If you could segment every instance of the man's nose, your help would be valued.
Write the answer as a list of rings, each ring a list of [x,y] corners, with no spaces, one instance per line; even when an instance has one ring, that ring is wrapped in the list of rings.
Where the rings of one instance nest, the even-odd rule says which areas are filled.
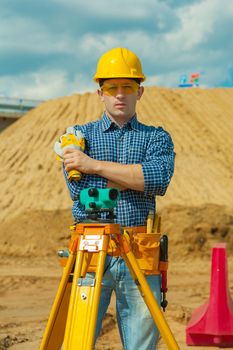
[[[116,96],[118,96],[121,95],[119,96],[125,95],[125,92],[123,87],[121,86],[119,86],[117,87]]]

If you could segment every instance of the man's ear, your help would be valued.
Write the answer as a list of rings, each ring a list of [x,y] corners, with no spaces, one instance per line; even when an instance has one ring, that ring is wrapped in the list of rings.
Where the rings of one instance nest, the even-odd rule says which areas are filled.
[[[97,89],[97,93],[103,103],[104,100],[103,93],[101,89]]]
[[[142,96],[144,92],[144,87],[142,86],[140,86],[137,93],[137,100],[141,100],[140,99]]]

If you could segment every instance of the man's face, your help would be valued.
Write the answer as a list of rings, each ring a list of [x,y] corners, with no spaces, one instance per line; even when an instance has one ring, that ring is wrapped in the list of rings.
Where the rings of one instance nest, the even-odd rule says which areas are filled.
[[[105,80],[98,93],[101,99],[105,105],[106,111],[109,115],[111,117],[115,120],[119,122],[125,122],[131,118],[135,113],[136,103],[141,97],[143,93],[143,87],[140,87],[134,80],[123,78],[117,79],[111,79]]]

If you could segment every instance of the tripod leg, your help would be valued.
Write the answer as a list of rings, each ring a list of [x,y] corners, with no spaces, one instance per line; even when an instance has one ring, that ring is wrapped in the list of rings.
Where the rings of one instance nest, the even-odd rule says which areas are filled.
[[[65,333],[64,344],[64,350],[66,349],[70,349],[67,342],[69,341],[71,328],[70,325],[71,323],[72,325],[73,311],[73,306],[75,302],[76,294],[76,289],[77,281],[81,273],[82,265],[84,254],[84,252],[83,251],[79,251],[77,254],[75,267],[73,275],[72,287],[71,292],[69,307],[67,320],[66,323]]]
[[[71,283],[69,281],[69,277],[74,265],[76,257],[74,251],[71,250],[71,253],[69,257],[66,265],[64,269],[61,281],[53,304],[45,331],[43,337],[39,350],[60,350],[63,340],[66,321],[68,309],[69,301],[71,287]]]
[[[167,346],[168,350],[179,350],[179,347],[166,321],[150,288],[144,275],[140,269],[137,262],[135,257],[131,250],[121,254],[125,261],[134,280],[147,306],[150,311],[151,315],[161,334]]]
[[[64,344],[64,350],[92,350],[94,345],[95,333],[101,289],[101,284],[103,275],[106,256],[106,251],[101,251],[94,254],[98,254],[98,260],[95,277],[88,285],[84,279],[80,274],[82,269],[83,253],[79,251],[77,256],[75,269],[68,316]]]

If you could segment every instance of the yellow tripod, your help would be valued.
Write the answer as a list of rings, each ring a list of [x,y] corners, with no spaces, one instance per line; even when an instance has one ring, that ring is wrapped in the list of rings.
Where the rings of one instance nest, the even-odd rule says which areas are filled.
[[[122,232],[120,225],[111,223],[80,223],[75,226],[75,230],[71,238],[69,253],[60,283],[43,337],[39,350],[60,350],[63,345],[62,350],[92,350],[94,346],[95,333],[101,289],[101,284],[104,271],[105,260],[109,247],[110,241],[114,242],[122,257],[125,261],[134,280],[137,285],[154,321],[157,326],[166,345],[168,350],[178,350],[179,347],[157,303],[144,275],[140,269],[131,248],[128,235],[126,231]],[[94,257],[96,262],[94,282],[90,285],[83,285],[82,283],[87,271],[89,271]]]

